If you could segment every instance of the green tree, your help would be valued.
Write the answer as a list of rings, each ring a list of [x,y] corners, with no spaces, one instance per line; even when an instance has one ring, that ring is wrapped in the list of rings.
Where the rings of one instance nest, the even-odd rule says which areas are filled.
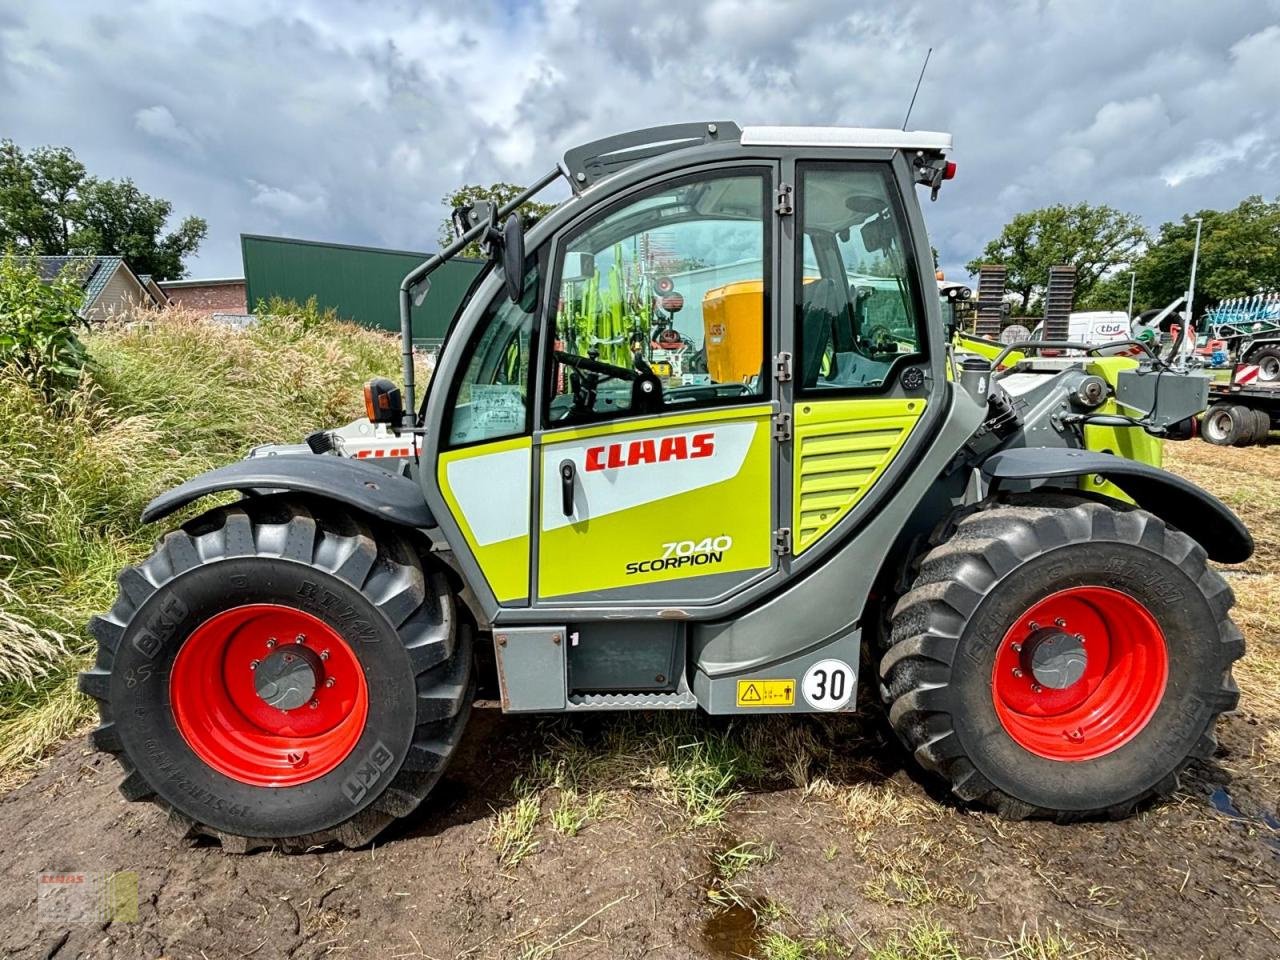
[[[136,273],[153,275],[158,279],[174,279],[185,275],[184,260],[195,252],[207,234],[207,224],[202,218],[191,216],[184,219],[174,232],[162,233],[173,207],[169,201],[149,196],[138,189],[130,178],[118,181],[89,178],[81,185],[76,228],[70,239],[71,248],[123,256]]]
[[[1280,197],[1270,203],[1253,194],[1228,211],[1206,210],[1185,214],[1179,221],[1162,223],[1156,239],[1137,262],[1136,310],[1162,307],[1187,290],[1196,231],[1195,217],[1203,218],[1196,286],[1196,315],[1224,298],[1280,290]]]
[[[26,153],[10,140],[0,141],[0,243],[24,253],[63,255],[73,253],[121,255],[137,273],[150,273],[158,279],[174,279],[185,275],[184,261],[196,251],[208,232],[204,219],[192,216],[185,218],[174,231],[164,232],[172,210],[171,202],[142,193],[130,179],[108,180],[92,177],[70,149],[63,147],[41,147]]]
[[[3,140],[0,144],[0,246],[25,250],[42,251],[56,244],[56,216],[41,196],[34,156],[28,156],[13,141]]]
[[[1060,204],[1018,214],[1003,229],[998,237],[987,244],[981,256],[966,266],[974,274],[982,263],[1003,263],[1008,267],[1008,288],[1020,297],[1019,312],[1030,313],[1043,295],[1050,267],[1059,264],[1073,264],[1077,272],[1076,299],[1086,302],[1098,281],[1129,266],[1148,240],[1147,233],[1139,218],[1108,206],[1080,203],[1070,206]]]
[[[524,191],[525,187],[505,182],[499,182],[488,185],[465,185],[444,196],[440,202],[449,211],[479,201],[488,201],[499,207],[509,202]],[[521,206],[520,211],[525,227],[529,227],[550,212],[556,205],[532,200]],[[441,221],[438,236],[441,247],[446,246],[456,240],[451,217]],[[471,242],[463,251],[462,256],[483,258],[484,254],[477,242]]]
[[[31,258],[17,255],[10,248],[0,258],[0,369],[13,369],[28,383],[50,397],[59,383],[76,376],[87,358],[75,331],[85,323],[78,313],[84,295],[74,265],[47,283],[43,280],[36,264]]]

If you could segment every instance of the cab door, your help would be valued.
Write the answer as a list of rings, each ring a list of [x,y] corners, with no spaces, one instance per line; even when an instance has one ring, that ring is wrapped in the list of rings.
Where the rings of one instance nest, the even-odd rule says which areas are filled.
[[[797,222],[791,254],[795,280],[792,299],[795,377],[788,409],[793,415],[793,437],[789,471],[791,556],[801,559],[825,541],[832,542],[880,498],[898,461],[927,439],[928,430],[917,430],[931,402],[941,368],[931,354],[927,306],[922,285],[921,249],[928,250],[916,205],[903,193],[914,188],[901,158],[894,161],[798,161],[794,166]],[[929,294],[936,310],[936,289]]]
[[[770,361],[776,342],[774,293],[776,230],[771,199],[777,172],[773,165],[754,163],[713,167],[634,192],[569,230],[556,244],[551,273],[555,308],[546,319],[539,422],[534,434],[536,559],[536,605],[712,603],[776,570],[777,454],[771,426],[778,407]]]

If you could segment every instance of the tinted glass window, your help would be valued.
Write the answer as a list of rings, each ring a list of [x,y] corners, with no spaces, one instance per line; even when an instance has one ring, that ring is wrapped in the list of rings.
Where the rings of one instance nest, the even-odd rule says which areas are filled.
[[[537,298],[537,269],[532,267],[525,277],[523,294],[519,302],[512,302],[503,290],[488,308],[469,345],[463,375],[458,382],[448,416],[448,446],[455,446],[523,434],[528,430],[531,342]]]
[[[797,285],[796,317],[801,389],[814,391],[872,391],[881,389],[896,368],[923,355],[923,319],[914,290],[915,281],[903,211],[888,169],[881,164],[848,164],[830,168],[801,165],[799,222],[803,233],[799,269],[804,281]]]
[[[764,394],[762,375],[767,341],[769,277],[765,212],[766,180],[762,174],[717,175],[670,184],[616,209],[571,237],[561,249],[559,305],[554,325],[549,424],[569,424],[628,414],[744,400]],[[648,394],[636,394],[641,378],[648,382]]]

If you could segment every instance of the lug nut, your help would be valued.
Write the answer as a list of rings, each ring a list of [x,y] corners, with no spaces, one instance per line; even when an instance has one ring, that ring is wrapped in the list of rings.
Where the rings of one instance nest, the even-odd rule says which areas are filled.
[[[320,653],[320,659],[325,662],[330,656],[330,652],[327,648]]]
[[[1022,644],[1019,642],[1015,642],[1011,645],[1014,652],[1021,652],[1022,648]]]
[[[1055,621],[1055,625],[1059,627],[1065,627],[1066,623],[1065,619],[1061,618],[1057,618]]]
[[[256,670],[256,668],[259,664],[260,660],[255,659],[250,662],[250,670]]]
[[[1038,622],[1033,620],[1028,624],[1028,628],[1032,631],[1036,631],[1040,629]]]
[[[335,684],[335,678],[330,677],[325,680],[325,686],[328,688],[332,688]]]
[[[303,644],[306,639],[305,635],[301,634],[296,636],[295,641],[296,644]]]
[[[267,639],[266,644],[267,649],[272,649],[277,645],[277,640],[273,637]]]
[[[1023,671],[1018,667],[1014,667],[1012,671],[1014,677],[1019,678],[1023,676]]]
[[[1044,689],[1037,683],[1032,683],[1032,691],[1035,693],[1041,693]]]
[[[309,708],[314,710],[318,708],[319,705],[317,700],[313,699],[309,702]]]
[[[1083,645],[1086,641],[1085,637],[1082,633],[1078,633],[1073,636],[1077,642]]]

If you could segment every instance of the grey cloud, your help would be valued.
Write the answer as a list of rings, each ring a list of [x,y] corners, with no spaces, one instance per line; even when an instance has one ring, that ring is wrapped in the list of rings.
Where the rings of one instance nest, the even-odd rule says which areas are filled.
[[[926,47],[935,47],[911,126],[955,133],[960,176],[926,212],[935,244],[953,274],[1014,212],[1034,205],[1083,199],[1131,209],[1153,224],[1200,206],[1230,206],[1250,192],[1274,195],[1280,139],[1280,2],[1166,3],[1155,14],[1121,3],[850,4],[844,0],[715,0],[702,4],[623,0],[405,4],[270,0],[112,5],[89,3],[29,4],[0,0],[0,133],[26,144],[72,145],[96,174],[125,176],[210,221],[210,236],[193,270],[211,275],[239,270],[239,232],[265,232],[409,248],[434,247],[440,197],[458,183],[535,177],[572,144],[628,128],[682,120],[728,118],[743,122],[899,125]]]

